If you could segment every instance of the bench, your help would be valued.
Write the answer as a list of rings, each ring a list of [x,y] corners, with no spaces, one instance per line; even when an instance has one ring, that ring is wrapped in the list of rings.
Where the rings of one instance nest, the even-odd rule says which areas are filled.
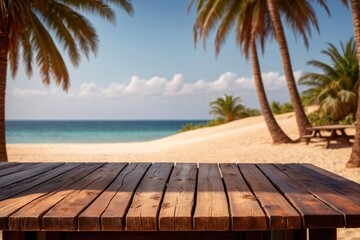
[[[169,163],[0,163],[0,228],[3,232],[3,240],[27,239],[57,240],[64,239],[68,240],[123,239],[135,240],[154,239],[166,240],[215,239],[318,239],[336,239],[336,228],[360,228],[360,185],[356,183],[309,164],[246,164],[224,163],[219,164]]]
[[[345,130],[349,128],[354,128],[354,126],[348,125],[331,125],[327,126],[315,126],[307,128],[311,133],[312,134],[304,135],[300,138],[305,141],[307,146],[310,143],[311,139],[316,139],[325,140],[326,142],[325,148],[329,148],[331,141],[341,142],[346,143],[350,143],[350,140],[354,139],[354,135],[348,135]],[[324,132],[328,133],[324,135]]]

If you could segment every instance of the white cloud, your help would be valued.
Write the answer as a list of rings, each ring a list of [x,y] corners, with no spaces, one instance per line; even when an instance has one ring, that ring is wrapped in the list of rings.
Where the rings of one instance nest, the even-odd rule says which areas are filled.
[[[13,95],[21,97],[24,96],[43,96],[48,94],[48,91],[44,90],[27,89],[19,89],[17,88],[12,91],[12,93]]]
[[[185,82],[183,75],[179,74],[174,75],[172,79],[168,79],[156,76],[148,79],[142,79],[137,76],[133,76],[127,84],[115,82],[104,88],[98,87],[95,82],[83,83],[78,91],[72,92],[68,97],[75,95],[81,98],[101,97],[108,98],[131,96],[174,96],[215,93],[219,93],[221,94],[229,92],[253,91],[255,89],[253,78],[239,77],[234,73],[226,72],[213,81],[199,80],[192,83]],[[286,85],[285,76],[280,74],[279,72],[269,72],[265,73],[262,73],[262,76],[266,90],[271,91],[286,89]],[[55,95],[59,95],[60,93],[57,89],[45,90],[19,89],[17,88],[12,91],[12,95],[19,96],[34,96]],[[294,72],[295,79],[297,79],[302,75],[301,71]]]

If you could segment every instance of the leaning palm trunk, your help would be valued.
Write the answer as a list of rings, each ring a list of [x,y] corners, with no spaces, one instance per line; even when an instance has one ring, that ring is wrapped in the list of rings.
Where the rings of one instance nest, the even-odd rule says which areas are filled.
[[[356,115],[356,128],[355,130],[356,132],[353,146],[349,161],[347,162],[346,167],[360,167],[360,97],[358,97],[358,101]],[[359,0],[351,0],[352,15],[353,19],[354,25],[355,40],[357,48],[357,54],[359,65],[359,74],[360,72],[360,5],[358,1]],[[360,87],[358,90],[358,96],[360,96]]]
[[[309,131],[307,129],[310,125],[303,108],[297,88],[294,77],[289,53],[283,27],[276,3],[276,0],[267,0],[268,9],[275,34],[275,37],[278,43],[282,60],[283,67],[291,100],[294,110],[298,127],[299,128],[300,136],[306,135]]]
[[[274,144],[289,143],[293,142],[284,132],[278,124],[275,119],[271,111],[267,98],[262,80],[261,76],[261,72],[255,43],[254,39],[251,43],[251,56],[253,72],[256,91],[261,109],[263,115]]]
[[[9,35],[6,27],[4,24],[0,23],[0,162],[6,162],[8,158],[7,157],[6,145],[5,132],[5,96],[6,84],[7,66],[9,47]]]

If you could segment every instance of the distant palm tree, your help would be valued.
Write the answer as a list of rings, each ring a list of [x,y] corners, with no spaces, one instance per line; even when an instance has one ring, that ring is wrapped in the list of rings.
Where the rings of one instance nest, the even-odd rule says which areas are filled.
[[[328,48],[322,51],[322,53],[330,58],[330,64],[325,63],[317,60],[312,60],[308,62],[308,64],[317,68],[322,72],[307,73],[300,78],[298,82],[302,85],[310,87],[303,92],[303,99],[305,98],[311,104],[319,104],[321,114],[330,116],[335,121],[341,120],[341,119],[350,114],[355,114],[357,104],[359,80],[359,69],[356,46],[352,38],[345,45],[341,42],[341,50],[339,50],[332,44],[328,44]]]
[[[293,142],[283,131],[276,121],[271,111],[267,98],[262,79],[260,66],[256,46],[256,38],[264,47],[264,41],[271,30],[268,25],[269,25],[268,17],[266,17],[266,6],[259,1],[248,2],[246,1],[230,1],[224,0],[215,2],[211,1],[198,1],[197,9],[198,15],[194,24],[194,35],[196,44],[198,36],[203,39],[205,43],[209,32],[215,28],[219,22],[215,43],[216,55],[218,55],[221,47],[224,43],[227,36],[234,24],[237,38],[237,43],[241,48],[247,58],[251,56],[256,91],[263,116],[274,144]],[[189,7],[193,4],[193,0]]]
[[[25,67],[26,72],[29,77],[33,74],[33,62],[37,63],[42,78],[42,82],[48,86],[52,80],[66,91],[70,85],[70,78],[64,61],[54,40],[55,38],[69,56],[71,62],[74,66],[78,66],[80,61],[80,57],[83,52],[87,58],[91,52],[96,53],[98,48],[98,38],[95,29],[88,20],[82,13],[93,13],[111,22],[115,21],[115,14],[110,5],[113,4],[122,8],[128,13],[132,14],[132,5],[130,0],[69,0],[65,1],[49,0],[0,0],[0,161],[7,161],[6,145],[5,138],[5,113],[4,115],[5,101],[6,80],[8,64],[13,77],[16,75],[21,57]]]
[[[210,103],[211,109],[210,114],[214,115],[216,118],[226,121],[224,122],[229,122],[243,117],[247,114],[244,113],[245,108],[241,103],[242,101],[240,97],[235,97],[231,95],[225,95],[226,96],[218,98]]]
[[[346,166],[349,167],[360,167],[360,98],[358,98],[358,101],[356,115],[356,119],[357,125],[356,123],[355,137],[353,146],[349,161],[347,162]],[[342,0],[343,3],[347,5],[349,1],[350,1],[354,26],[354,30],[355,40],[357,48],[357,54],[359,66],[360,66],[360,4],[358,0]],[[358,88],[358,95],[360,95],[360,88]],[[360,75],[360,67],[359,69],[359,77]]]

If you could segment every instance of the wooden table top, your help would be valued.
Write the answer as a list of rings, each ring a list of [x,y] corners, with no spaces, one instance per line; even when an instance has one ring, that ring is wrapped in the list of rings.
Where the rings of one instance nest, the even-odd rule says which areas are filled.
[[[360,185],[344,178],[309,164],[225,164],[161,163],[0,163],[0,230],[19,230],[23,231],[38,230],[73,231],[144,231],[148,230],[185,231],[197,230],[216,231],[247,231],[287,229],[360,227]]]
[[[353,129],[356,127],[352,125],[324,125],[322,126],[314,126],[307,128],[310,130],[336,130],[349,129],[347,128],[352,129]]]

